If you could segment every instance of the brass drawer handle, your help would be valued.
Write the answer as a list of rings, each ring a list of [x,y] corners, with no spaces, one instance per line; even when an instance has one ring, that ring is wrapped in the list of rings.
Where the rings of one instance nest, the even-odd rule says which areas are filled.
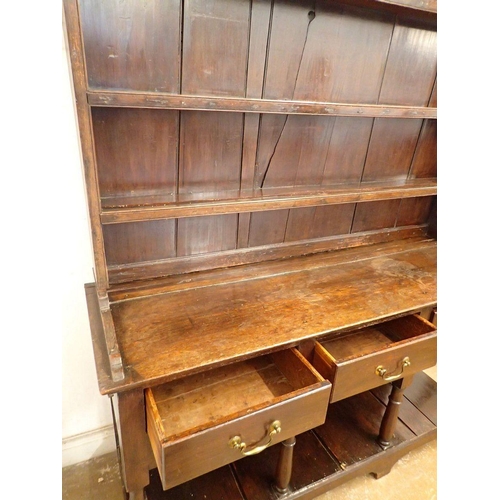
[[[411,365],[409,357],[406,357],[402,359],[401,364],[401,368],[400,372],[394,375],[387,375],[387,369],[385,368],[381,365],[378,366],[375,371],[377,375],[381,377],[386,381],[390,381],[394,380],[398,378],[402,375],[405,368]]]
[[[231,438],[228,444],[231,448],[239,450],[244,456],[249,456],[258,454],[264,450],[272,444],[273,437],[281,432],[281,424],[279,420],[275,420],[269,426],[267,435],[262,439],[267,441],[262,444],[258,443],[249,447],[242,441],[240,436],[235,436]]]

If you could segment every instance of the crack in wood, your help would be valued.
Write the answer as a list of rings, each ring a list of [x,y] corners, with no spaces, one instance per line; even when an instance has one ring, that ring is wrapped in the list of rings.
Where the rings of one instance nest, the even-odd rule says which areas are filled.
[[[308,21],[304,41],[300,57],[291,97],[294,99],[299,75],[308,38],[310,26],[312,22],[316,16],[316,0],[313,3],[313,9],[307,13]],[[287,124],[289,115],[287,113],[281,130],[274,147],[269,159],[266,167],[260,184],[260,188],[263,188],[273,159],[275,154],[277,150],[278,145],[281,139]]]

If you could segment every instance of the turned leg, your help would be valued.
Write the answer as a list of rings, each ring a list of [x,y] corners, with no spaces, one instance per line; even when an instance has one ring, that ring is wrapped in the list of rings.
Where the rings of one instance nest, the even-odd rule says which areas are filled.
[[[396,381],[392,383],[392,389],[381,424],[378,439],[379,444],[385,449],[389,447],[394,434],[397,423],[400,408],[403,398],[405,389],[411,384],[413,377],[411,376]]]
[[[286,440],[281,443],[281,448],[276,471],[276,480],[275,487],[278,492],[282,493],[286,492],[291,478],[293,458],[293,449],[296,442],[295,436]]]
[[[146,430],[144,394],[143,390],[135,390],[118,394],[118,408],[120,427],[120,447],[122,467],[122,474],[125,488],[129,495],[129,500],[142,500],[145,498],[144,489],[149,483],[149,463],[150,447]]]

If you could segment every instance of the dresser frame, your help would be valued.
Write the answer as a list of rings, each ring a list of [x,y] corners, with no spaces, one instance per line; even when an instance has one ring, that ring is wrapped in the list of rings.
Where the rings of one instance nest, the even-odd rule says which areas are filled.
[[[255,456],[242,459],[165,491],[158,484],[157,464],[147,432],[145,390],[287,349],[295,349],[313,365],[316,342],[395,319],[417,314],[431,324],[437,321],[436,26],[436,2],[411,0],[326,0],[317,2],[273,0],[164,1],[64,0],[64,16],[71,67],[93,247],[95,282],[85,285],[99,390],[112,398],[123,482],[130,499],[181,498],[199,494],[217,496],[223,484],[239,498],[311,498],[355,476],[371,472],[381,478],[402,455],[436,437],[436,384],[421,373],[394,376],[395,381],[331,404],[324,426],[293,436]],[[347,463],[333,451],[347,431],[348,415],[364,415],[378,431],[368,439],[374,450]],[[303,467],[309,453],[326,454],[315,479]],[[411,437],[400,432],[401,426],[415,429]]]

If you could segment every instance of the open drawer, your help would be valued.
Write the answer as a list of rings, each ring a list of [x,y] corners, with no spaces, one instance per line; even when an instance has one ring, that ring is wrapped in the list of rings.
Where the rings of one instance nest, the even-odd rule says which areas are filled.
[[[273,444],[287,439],[324,423],[329,402],[331,384],[322,377],[296,349],[289,349],[188,377],[146,390],[147,429],[164,489],[167,489],[248,455],[258,453]]]
[[[418,315],[409,315],[319,342],[315,345],[313,365],[324,377],[332,382],[331,403],[340,400],[434,366],[437,361],[437,331],[434,325]]]

